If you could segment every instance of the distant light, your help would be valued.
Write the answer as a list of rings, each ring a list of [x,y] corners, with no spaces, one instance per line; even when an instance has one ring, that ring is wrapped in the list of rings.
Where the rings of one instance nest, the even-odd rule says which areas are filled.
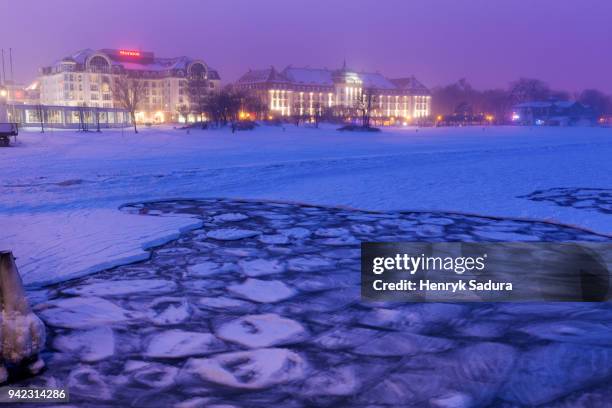
[[[141,55],[139,51],[131,50],[119,50],[119,54],[125,56],[140,57]]]
[[[436,119],[438,120],[436,121],[441,121],[443,120],[443,116],[442,115],[438,115]]]
[[[5,97],[9,94],[8,93],[6,89],[0,89],[0,97]]]
[[[494,116],[490,115],[488,115],[484,118],[488,121],[491,122],[494,120]]]
[[[520,120],[520,115],[517,113],[513,113],[512,115],[512,119],[513,121],[517,121]]]

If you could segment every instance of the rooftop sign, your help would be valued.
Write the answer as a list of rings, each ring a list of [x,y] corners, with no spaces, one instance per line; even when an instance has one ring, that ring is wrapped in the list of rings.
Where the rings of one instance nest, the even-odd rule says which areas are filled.
[[[140,57],[141,55],[142,54],[138,51],[132,50],[119,50],[118,53],[123,56]]]

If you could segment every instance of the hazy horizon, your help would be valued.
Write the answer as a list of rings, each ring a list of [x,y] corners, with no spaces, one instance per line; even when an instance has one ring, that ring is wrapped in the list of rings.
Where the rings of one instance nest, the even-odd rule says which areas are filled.
[[[497,2],[478,0],[467,3],[448,0],[434,0],[427,2],[387,1],[382,3],[369,0],[325,2],[320,0],[286,2],[278,0],[257,1],[240,0],[224,1],[156,1],[134,0],[127,3],[116,0],[82,2],[70,0],[48,2],[0,0],[0,13],[4,18],[0,30],[0,48],[13,48],[15,79],[25,84],[37,76],[39,68],[84,48],[121,48],[153,51],[156,55],[169,57],[183,55],[201,58],[220,73],[224,83],[232,82],[249,69],[264,68],[273,65],[280,69],[288,65],[336,68],[345,60],[351,68],[366,71],[378,71],[390,77],[415,76],[429,87],[447,84],[464,77],[476,88],[501,88],[519,77],[530,77],[545,80],[551,87],[572,92],[588,88],[597,88],[612,94],[612,56],[607,52],[612,34],[608,21],[612,15],[612,2],[597,0],[584,2],[543,0],[536,2],[502,0]]]

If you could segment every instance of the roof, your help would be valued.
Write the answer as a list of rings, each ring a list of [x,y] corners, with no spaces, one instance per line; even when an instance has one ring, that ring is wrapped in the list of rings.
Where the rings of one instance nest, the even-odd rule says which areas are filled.
[[[332,71],[326,69],[310,68],[296,68],[289,66],[282,72],[291,82],[299,84],[304,84],[322,86],[333,86],[333,82]]]
[[[570,108],[578,104],[582,106],[583,105],[576,101],[556,101],[530,101],[518,104],[513,107],[516,108],[549,108],[553,107],[562,108]]]
[[[101,54],[107,56],[111,62],[111,66],[120,66],[127,70],[138,71],[153,71],[160,72],[169,70],[180,69],[185,70],[190,63],[199,59],[183,56],[168,58],[155,57],[152,52],[141,52],[143,58],[139,60],[127,61],[124,59],[119,59],[117,54],[120,50],[106,49],[96,50],[88,48],[77,51],[71,55],[56,61],[53,65],[58,65],[64,62],[75,62],[84,66],[88,58],[96,54]],[[220,79],[217,71],[208,67],[210,79]]]
[[[429,89],[426,87],[419,81],[414,76],[410,76],[412,77],[408,77],[393,79],[390,81],[396,86],[400,88],[400,89],[409,90],[416,94],[429,95],[430,93]]]
[[[280,82],[287,83],[291,81],[285,76],[281,73],[277,72],[274,67],[267,68],[269,69],[250,70],[241,77],[238,81],[238,83],[251,83]]]
[[[350,71],[345,68],[335,71],[327,69],[304,67],[306,68],[296,68],[289,65],[282,73],[294,83],[319,86],[333,86],[334,82],[334,76],[351,75],[361,80],[363,88],[390,89],[397,89],[387,78],[378,73],[354,72]]]
[[[333,87],[335,80],[340,79],[352,79],[361,82],[363,88],[373,88],[381,90],[408,90],[414,93],[428,95],[430,91],[422,84],[413,77],[399,79],[397,80],[389,79],[379,73],[373,73],[348,70],[345,66],[338,70],[331,70],[326,68],[294,67],[290,65],[280,73],[273,67],[268,69],[250,70],[241,77],[238,81],[239,84],[275,82],[280,82],[301,85],[325,87]]]
[[[219,80],[221,79],[219,74],[218,71],[210,69],[209,68],[208,75],[208,79],[211,80]]]
[[[387,89],[398,89],[390,80],[386,78],[382,75],[378,73],[357,73],[360,78],[361,78],[364,88]]]
[[[554,103],[550,101],[528,101],[530,102],[526,102],[515,105],[515,108],[542,108],[551,107],[555,104]]]

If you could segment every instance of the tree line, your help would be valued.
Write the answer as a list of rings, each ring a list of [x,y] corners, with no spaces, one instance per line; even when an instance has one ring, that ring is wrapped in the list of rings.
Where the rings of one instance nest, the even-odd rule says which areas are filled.
[[[498,121],[504,121],[514,105],[528,101],[561,100],[575,100],[590,107],[597,116],[612,114],[612,97],[596,89],[587,89],[574,94],[565,91],[552,89],[546,82],[537,79],[521,78],[513,82],[506,88],[477,90],[465,79],[443,86],[432,88],[432,113],[434,117],[440,115],[466,115],[491,114]],[[211,92],[209,81],[204,77],[187,77],[185,87],[187,102],[178,107],[178,114],[186,120],[191,114],[200,120],[202,127],[233,125],[240,119],[240,112],[247,112],[256,116],[250,119],[265,119],[268,114],[268,108],[264,101],[255,95],[244,92],[228,85],[217,91]],[[290,120],[297,126],[308,120],[314,122],[316,127],[320,121],[335,121],[350,118],[360,122],[363,127],[370,127],[371,117],[376,115],[376,96],[373,90],[364,89],[362,96],[356,99],[354,105],[328,107],[318,101],[306,109],[296,101],[291,108]],[[141,109],[145,96],[145,91],[142,79],[125,76],[115,79],[112,89],[115,101],[129,113],[136,133],[136,112]]]
[[[243,111],[255,113],[258,117],[263,116],[267,111],[267,106],[258,98],[238,90],[234,86],[228,85],[218,91],[211,91],[208,80],[202,76],[194,76],[186,79],[186,90],[187,102],[177,107],[177,113],[187,121],[188,115],[193,115],[199,119],[203,128],[210,126],[224,126],[238,121],[240,112]],[[123,76],[115,79],[111,87],[114,99],[118,106],[126,110],[130,116],[133,124],[135,133],[138,133],[136,121],[136,112],[143,108],[146,93],[143,80],[135,77]]]
[[[543,101],[552,99],[561,100],[575,100],[590,107],[597,116],[612,114],[612,97],[596,89],[586,89],[580,92],[572,94],[566,91],[553,89],[545,82],[541,80],[528,78],[521,78],[510,83],[507,88],[480,90],[474,89],[465,78],[451,84],[432,88],[432,111],[434,115],[445,115],[454,114],[473,115],[481,113],[491,114],[500,119],[504,118],[515,104],[531,101]]]

